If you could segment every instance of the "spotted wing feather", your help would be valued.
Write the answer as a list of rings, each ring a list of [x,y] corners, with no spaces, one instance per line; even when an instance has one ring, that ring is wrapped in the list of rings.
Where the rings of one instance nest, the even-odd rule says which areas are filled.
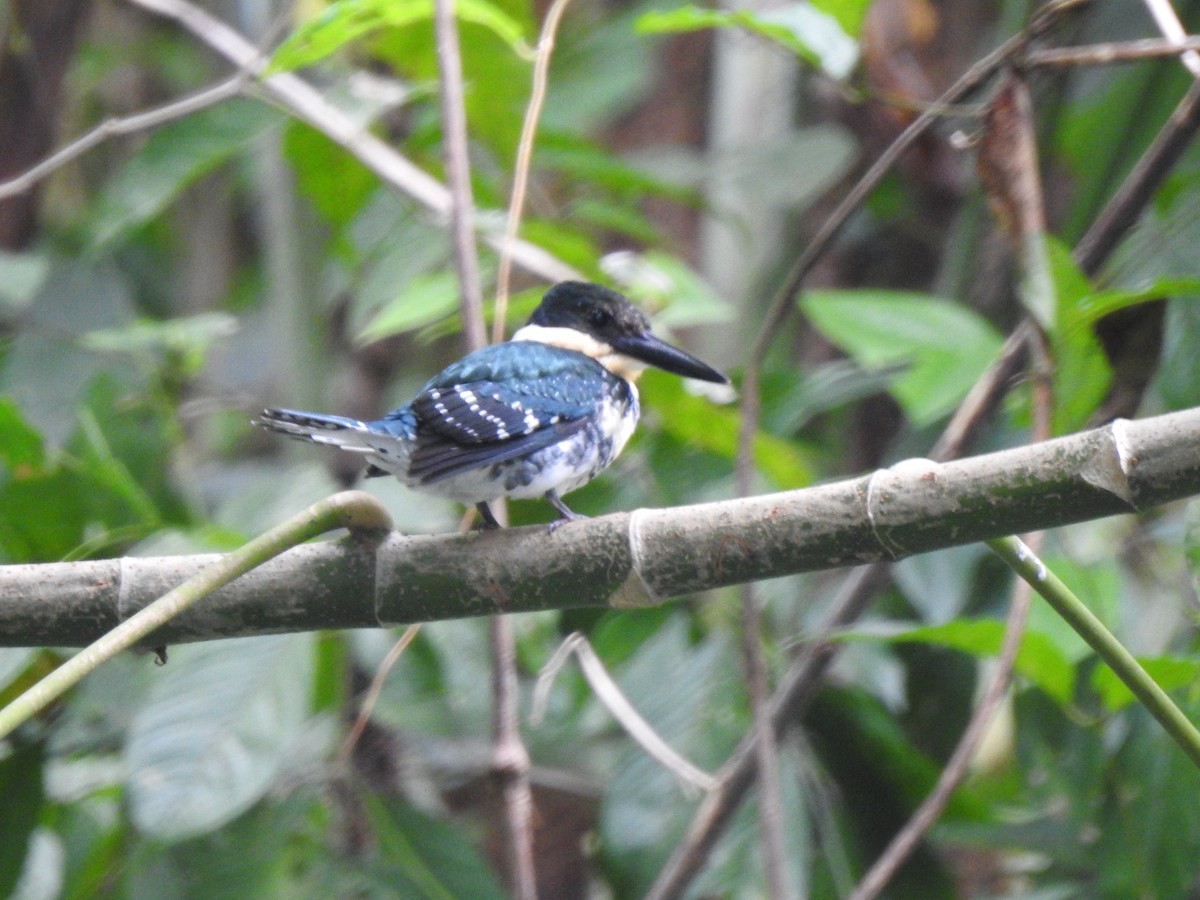
[[[416,397],[410,407],[417,420],[416,443],[409,461],[409,476],[430,484],[470,469],[501,462],[549,447],[586,427],[588,418],[606,391],[621,387],[616,378],[592,360],[576,352],[540,344],[499,344],[469,356],[442,373]]]

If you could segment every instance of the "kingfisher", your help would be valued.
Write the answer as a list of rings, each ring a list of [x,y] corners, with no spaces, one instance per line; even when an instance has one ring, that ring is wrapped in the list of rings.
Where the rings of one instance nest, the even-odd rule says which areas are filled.
[[[474,351],[430,379],[412,401],[373,421],[276,408],[266,409],[253,423],[280,433],[360,454],[368,462],[367,477],[392,474],[409,488],[476,506],[486,528],[500,527],[488,503],[503,497],[522,499],[544,497],[560,515],[552,525],[583,517],[565,505],[561,496],[587,483],[614,462],[632,434],[640,414],[636,379],[648,365],[686,377],[725,385],[727,378],[701,360],[653,335],[647,318],[621,293],[594,283],[567,281],[552,285],[526,324],[507,341]]]

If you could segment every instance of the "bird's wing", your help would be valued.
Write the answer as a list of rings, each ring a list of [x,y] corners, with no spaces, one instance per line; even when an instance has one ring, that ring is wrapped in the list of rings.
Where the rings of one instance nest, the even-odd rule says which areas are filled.
[[[589,416],[616,379],[600,365],[573,351],[531,343],[495,345],[468,356],[433,379],[413,401],[410,407],[417,420],[417,439],[409,463],[409,475],[425,483],[438,481],[466,470],[511,459],[553,445],[585,427]]]

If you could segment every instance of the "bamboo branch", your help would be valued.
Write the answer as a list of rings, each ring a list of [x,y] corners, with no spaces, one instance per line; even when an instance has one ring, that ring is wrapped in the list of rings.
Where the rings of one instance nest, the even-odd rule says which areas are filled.
[[[355,541],[363,544],[362,535],[383,536],[392,526],[391,517],[374,497],[360,490],[338,494],[317,503],[229,554],[218,558],[182,583],[109,630],[53,672],[31,687],[0,711],[0,739],[60,696],[105,661],[150,635],[161,634],[161,627],[225,585],[292,547],[334,528],[345,527],[356,533]]]
[[[812,488],[673,509],[642,509],[565,524],[550,535],[543,526],[454,535],[406,536],[393,534],[372,548],[351,540],[298,546],[246,575],[149,637],[149,645],[228,636],[345,627],[373,627],[440,619],[582,606],[626,608],[658,604],[668,598],[725,585],[877,560],[895,560],[917,553],[1144,509],[1200,492],[1200,412],[1199,408],[1141,420],[1117,420],[1108,426],[1043,443],[939,465],[927,460],[909,460],[865,476]],[[207,555],[0,567],[0,646],[78,645],[88,643],[220,556]]]

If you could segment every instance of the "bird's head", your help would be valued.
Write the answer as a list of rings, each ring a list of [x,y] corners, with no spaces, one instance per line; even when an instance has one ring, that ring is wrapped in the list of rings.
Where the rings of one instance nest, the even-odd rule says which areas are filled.
[[[663,341],[652,334],[648,320],[630,301],[618,292],[594,283],[566,281],[556,284],[547,292],[525,326],[514,333],[513,340],[536,341],[577,351],[596,359],[619,376],[633,380],[646,366],[651,365],[682,376],[723,384],[729,381],[725,376],[692,355]]]

